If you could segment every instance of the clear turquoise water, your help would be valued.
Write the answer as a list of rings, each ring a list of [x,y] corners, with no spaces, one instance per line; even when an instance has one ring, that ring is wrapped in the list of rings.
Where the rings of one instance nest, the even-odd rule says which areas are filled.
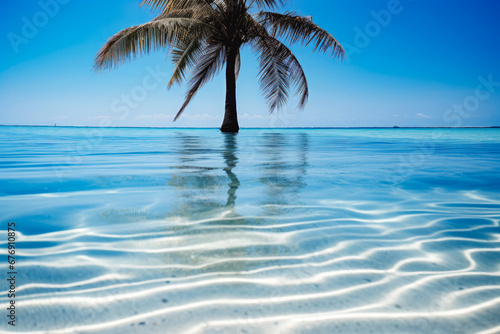
[[[347,129],[325,130],[243,130],[239,135],[224,135],[215,130],[0,127],[0,208],[2,227],[2,251],[5,255],[7,222],[17,222],[17,332],[29,333],[500,333],[500,129]],[[2,280],[1,309],[8,307],[6,280]],[[4,310],[0,324],[1,332],[9,332]]]

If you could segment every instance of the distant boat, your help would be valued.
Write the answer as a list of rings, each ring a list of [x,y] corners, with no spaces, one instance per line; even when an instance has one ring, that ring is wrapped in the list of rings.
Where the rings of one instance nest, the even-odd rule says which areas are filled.
[[[400,128],[400,127],[396,125],[394,126],[392,127],[394,128]]]

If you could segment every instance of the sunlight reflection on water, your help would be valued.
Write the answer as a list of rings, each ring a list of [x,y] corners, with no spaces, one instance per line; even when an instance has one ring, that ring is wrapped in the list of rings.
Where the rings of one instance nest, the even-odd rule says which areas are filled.
[[[61,333],[72,332],[133,333],[241,333],[378,333],[415,332],[496,333],[500,325],[500,225],[500,129],[243,130],[238,135],[222,134],[215,130],[145,129],[99,129],[103,135],[98,144],[85,135],[86,128],[46,128],[2,127],[0,133],[0,207],[3,222],[15,221],[18,229],[19,285],[19,331],[27,333]],[[415,165],[401,169],[401,163],[428,141],[436,148]],[[8,306],[5,292],[0,298],[1,307]],[[5,320],[0,328],[8,330]],[[436,140],[435,131],[442,131]]]

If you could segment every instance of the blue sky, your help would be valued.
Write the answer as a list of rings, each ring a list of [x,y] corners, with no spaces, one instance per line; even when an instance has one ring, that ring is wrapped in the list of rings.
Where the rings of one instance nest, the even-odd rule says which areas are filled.
[[[310,48],[293,47],[306,72],[311,92],[309,103],[304,111],[296,111],[296,100],[292,99],[286,108],[276,116],[269,116],[264,99],[260,94],[257,79],[257,64],[249,49],[244,49],[242,70],[238,83],[238,110],[241,127],[308,126],[348,127],[353,126],[483,126],[500,125],[500,20],[500,2],[488,0],[368,0],[320,1],[292,0],[287,8],[305,15],[312,15],[315,22],[333,34],[348,51],[350,61],[341,63],[320,54],[313,54]],[[173,123],[173,117],[183,102],[185,87],[180,86],[167,91],[166,86],[173,67],[163,53],[153,54],[124,65],[115,70],[97,74],[91,69],[94,56],[107,38],[122,29],[149,21],[155,16],[146,8],[138,8],[139,0],[25,0],[4,3],[0,22],[0,125],[52,125],[169,126],[219,127],[222,121],[225,91],[223,74],[205,86],[178,121]]]

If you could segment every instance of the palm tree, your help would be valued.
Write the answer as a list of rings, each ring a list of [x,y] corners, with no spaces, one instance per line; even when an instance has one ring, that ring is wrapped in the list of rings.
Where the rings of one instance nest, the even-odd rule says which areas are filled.
[[[220,130],[224,132],[238,132],[236,96],[236,83],[240,67],[240,50],[243,45],[249,45],[258,58],[260,68],[259,77],[260,86],[271,113],[285,105],[288,99],[290,89],[294,88],[300,98],[299,107],[304,109],[309,93],[307,81],[302,67],[290,49],[277,38],[290,43],[301,43],[306,46],[310,44],[318,51],[340,59],[345,58],[345,51],[337,40],[329,33],[314,23],[310,17],[300,16],[293,12],[279,13],[267,11],[286,4],[287,0],[142,0],[141,6],[145,5],[160,13],[155,19],[147,23],[122,30],[110,38],[97,54],[94,65],[96,70],[110,69],[132,58],[157,50],[165,50],[171,54],[175,67],[168,88],[185,80],[187,70],[191,72],[185,101],[173,121],[178,119],[200,88],[211,79],[226,66],[226,91],[225,114],[222,126]]]

